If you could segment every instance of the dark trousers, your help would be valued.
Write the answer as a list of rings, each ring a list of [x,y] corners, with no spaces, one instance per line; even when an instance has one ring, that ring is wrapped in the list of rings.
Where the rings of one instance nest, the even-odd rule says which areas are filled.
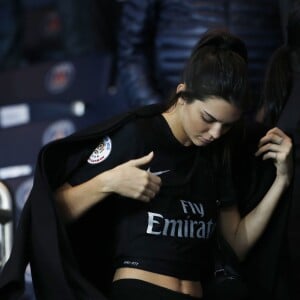
[[[198,298],[194,297],[184,294],[180,293],[158,286],[140,280],[132,279],[124,279],[116,281],[112,284],[112,290],[110,300],[201,300]]]

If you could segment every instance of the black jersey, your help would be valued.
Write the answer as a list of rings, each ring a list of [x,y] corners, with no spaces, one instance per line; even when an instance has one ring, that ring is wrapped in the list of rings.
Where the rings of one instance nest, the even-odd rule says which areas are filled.
[[[217,205],[220,201],[215,175],[206,148],[193,146],[187,147],[176,140],[162,115],[158,115],[152,118],[141,119],[130,122],[115,132],[103,137],[84,165],[69,179],[69,183],[73,185],[81,183],[108,169],[132,159],[140,157],[154,150],[154,158],[144,169],[161,177],[162,183],[160,192],[149,203],[118,197],[116,202],[117,220],[115,263],[115,267],[132,267],[139,268],[184,279],[198,280],[212,270],[211,257],[211,238],[217,219]],[[235,198],[225,199],[234,205]],[[224,182],[229,178],[223,178]],[[112,201],[111,198],[104,201]]]

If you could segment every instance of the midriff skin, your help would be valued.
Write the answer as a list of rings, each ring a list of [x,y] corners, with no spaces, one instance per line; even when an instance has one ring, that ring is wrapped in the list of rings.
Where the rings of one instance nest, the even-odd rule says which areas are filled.
[[[118,268],[114,275],[113,282],[122,279],[135,279],[140,280],[162,287],[169,289],[173,291],[189,295],[195,297],[201,298],[203,294],[202,286],[200,281],[181,280],[175,277],[160,274],[139,269],[133,268],[128,268]]]

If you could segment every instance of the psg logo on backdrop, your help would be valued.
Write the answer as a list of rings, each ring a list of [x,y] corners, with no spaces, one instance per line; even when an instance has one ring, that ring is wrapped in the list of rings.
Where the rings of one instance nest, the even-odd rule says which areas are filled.
[[[88,160],[88,163],[93,164],[97,164],[105,160],[109,155],[111,151],[112,145],[111,139],[107,136],[108,137],[104,137],[103,139],[91,155]]]
[[[57,94],[65,92],[70,86],[74,79],[75,75],[75,68],[73,64],[69,62],[63,62],[54,66],[50,69],[46,75],[45,83],[47,91],[52,94]]]
[[[44,145],[52,141],[63,138],[70,135],[75,132],[76,129],[74,123],[68,120],[61,120],[55,122],[48,126],[44,132],[42,139],[42,144]]]

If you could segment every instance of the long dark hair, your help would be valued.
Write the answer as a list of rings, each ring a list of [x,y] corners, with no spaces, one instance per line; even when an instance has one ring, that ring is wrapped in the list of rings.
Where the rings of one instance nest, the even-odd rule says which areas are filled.
[[[243,41],[239,38],[226,30],[220,29],[211,30],[204,34],[194,48],[190,57],[186,64],[183,74],[182,82],[186,83],[186,90],[174,95],[168,106],[175,104],[179,97],[183,97],[187,101],[192,103],[195,99],[203,101],[211,96],[216,96],[224,99],[244,111],[248,109],[249,105],[249,88],[248,77],[247,60],[248,60],[246,47]]]
[[[293,69],[299,67],[300,51],[300,5],[293,8],[289,14],[287,28],[287,44],[280,47],[273,53],[268,64],[266,72],[263,93],[263,100],[262,104],[264,117],[263,122],[270,126],[274,126],[276,124],[290,94],[292,86]]]
[[[185,90],[173,95],[167,107],[168,108],[176,104],[180,96],[189,103],[195,101],[203,101],[212,96],[220,97],[245,112],[250,108],[248,73],[248,69],[247,62],[248,62],[247,49],[243,41],[239,38],[226,30],[220,29],[211,30],[204,34],[194,48],[190,57],[184,69],[182,81],[186,86]],[[231,162],[231,148],[233,143],[237,136],[241,134],[242,126],[235,125],[226,136],[226,138],[221,138],[216,141],[210,146],[212,158],[215,167],[230,170]]]

